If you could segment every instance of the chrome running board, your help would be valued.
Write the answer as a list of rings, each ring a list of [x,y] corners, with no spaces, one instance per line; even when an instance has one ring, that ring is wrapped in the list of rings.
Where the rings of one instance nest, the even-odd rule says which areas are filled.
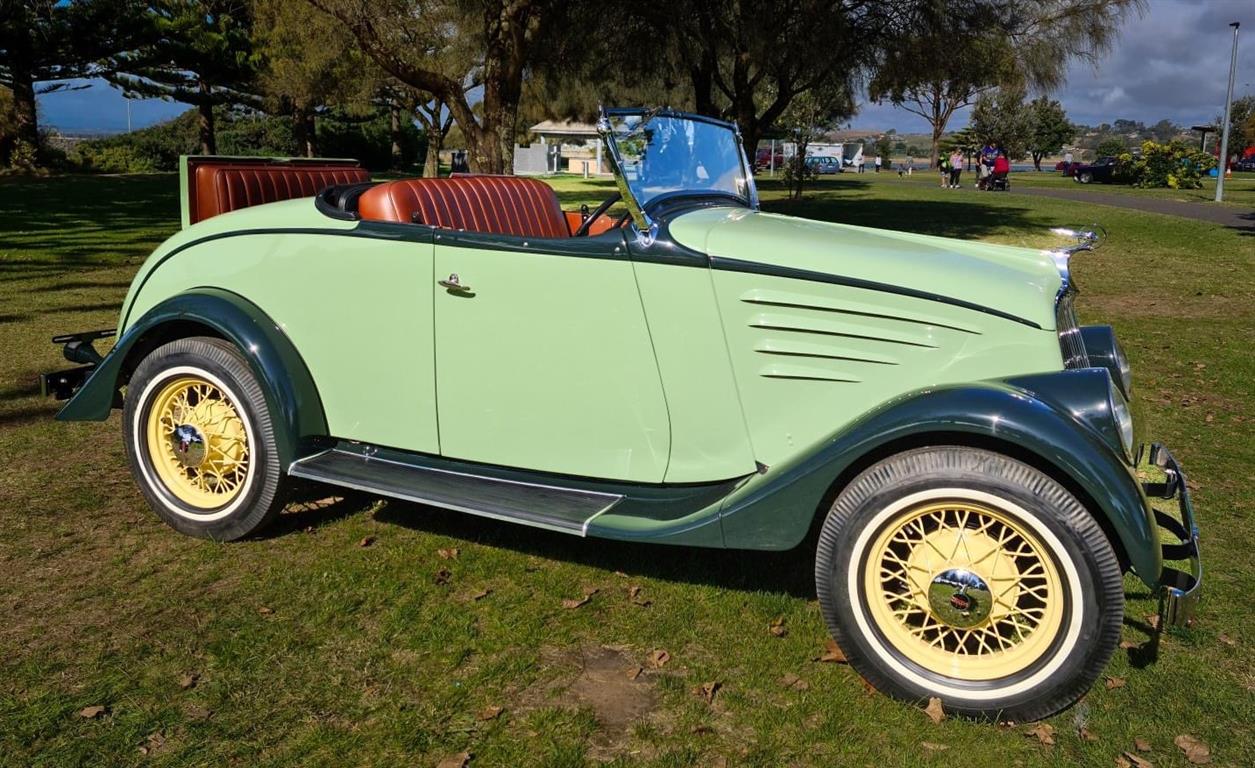
[[[621,495],[535,484],[424,466],[366,453],[333,448],[294,462],[288,469],[290,475],[389,497],[582,536],[587,534],[588,523],[623,500]]]

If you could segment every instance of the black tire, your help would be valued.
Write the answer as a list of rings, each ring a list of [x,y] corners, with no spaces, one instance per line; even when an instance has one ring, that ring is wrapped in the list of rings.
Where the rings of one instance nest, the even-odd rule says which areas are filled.
[[[998,453],[955,446],[921,448],[892,456],[863,471],[835,499],[820,532],[816,562],[816,590],[827,625],[853,667],[880,691],[912,703],[938,696],[948,712],[988,719],[1024,721],[1041,719],[1075,703],[1101,674],[1119,641],[1124,608],[1122,570],[1108,539],[1090,512],[1060,484],[1037,469]],[[891,529],[916,531],[905,520],[945,519],[952,512],[929,512],[943,517],[911,517],[926,502],[934,508],[975,503],[1028,532],[1028,538],[1041,548],[1037,562],[1052,563],[1058,585],[1047,590],[1042,605],[1054,600],[1052,609],[1032,608],[1040,618],[1060,610],[1054,630],[1045,621],[1027,633],[1008,638],[1008,647],[982,656],[971,654],[970,637],[941,620],[946,609],[947,590],[954,590],[956,572],[951,563],[915,544],[939,570],[926,569],[927,593],[903,575],[917,572],[904,565],[896,576],[885,558],[872,564],[873,551],[884,541],[887,547],[907,547],[888,533]],[[939,647],[949,664],[932,663],[938,657],[926,647],[928,637],[963,638],[955,649]],[[965,587],[947,594],[949,603],[967,608],[985,597],[969,600]],[[1008,675],[1002,664],[1020,643],[1025,662]],[[961,622],[981,620],[979,627],[994,627],[991,615],[962,614]],[[968,517],[952,530],[960,543],[970,535]],[[1035,600],[1040,594],[1017,586],[1013,600]],[[977,667],[962,664],[990,663],[969,677],[955,676]],[[973,595],[1007,594],[999,585]],[[921,645],[915,646],[910,632],[919,633]]]
[[[272,422],[261,387],[241,353],[230,343],[213,337],[191,337],[170,342],[152,351],[136,369],[129,382],[123,411],[124,442],[131,471],[151,508],[168,524],[185,535],[219,541],[235,540],[257,532],[273,520],[283,508],[290,484],[280,465]],[[176,378],[202,380],[216,387],[234,407],[243,422],[247,444],[244,477],[237,492],[216,506],[192,505],[172,489],[154,463],[149,447],[149,417],[161,390]]]
[[[1077,176],[1078,181],[1083,184],[1088,184],[1093,181],[1093,177],[1092,173],[1088,172],[1083,172]]]

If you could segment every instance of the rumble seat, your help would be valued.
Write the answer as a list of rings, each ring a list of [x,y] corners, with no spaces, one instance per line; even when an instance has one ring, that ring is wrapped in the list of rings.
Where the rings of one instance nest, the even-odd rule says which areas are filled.
[[[447,178],[404,179],[380,184],[363,193],[357,203],[360,219],[420,224],[449,229],[542,238],[566,238],[572,234],[553,188],[536,179],[507,176],[458,176]]]
[[[369,181],[369,173],[354,161],[294,160],[275,160],[264,158],[188,157],[188,225],[220,214],[260,204],[316,195],[328,186]]]

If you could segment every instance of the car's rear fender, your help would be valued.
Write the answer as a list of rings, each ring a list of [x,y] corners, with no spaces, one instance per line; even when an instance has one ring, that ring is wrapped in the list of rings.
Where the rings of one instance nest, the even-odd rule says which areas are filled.
[[[804,540],[817,515],[854,476],[878,460],[902,450],[929,445],[960,444],[1000,451],[1036,466],[1064,484],[1094,513],[1120,556],[1148,586],[1156,587],[1163,562],[1152,514],[1132,467],[1099,431],[1075,415],[1079,389],[1099,391],[1093,376],[1071,376],[1063,372],[1003,381],[978,383],[920,391],[887,403],[797,459],[754,478],[725,501],[721,516],[726,547],[788,549]],[[1055,394],[1043,382],[1058,376]]]
[[[119,391],[144,356],[157,347],[174,339],[202,335],[217,336],[233,343],[245,357],[263,389],[275,428],[281,463],[285,467],[308,451],[312,441],[328,433],[323,407],[310,372],[289,338],[261,309],[240,295],[218,288],[198,288],[167,298],[132,323],[76,394],[57,415],[58,421],[103,421],[120,402]]]

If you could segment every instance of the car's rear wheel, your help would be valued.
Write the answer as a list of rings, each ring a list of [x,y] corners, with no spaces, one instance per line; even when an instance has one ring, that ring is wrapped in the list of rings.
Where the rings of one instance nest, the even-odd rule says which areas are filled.
[[[1102,671],[1119,641],[1123,609],[1122,575],[1117,558],[1099,525],[1079,501],[1057,482],[1036,469],[1001,454],[960,447],[933,447],[906,452],[879,462],[855,478],[837,497],[821,530],[816,566],[817,589],[826,622],[852,665],[876,687],[896,697],[916,701],[939,696],[947,710],[978,717],[1029,720],[1047,716],[1078,700]]]
[[[218,540],[233,540],[251,534],[270,522],[283,506],[288,485],[278,459],[273,428],[262,390],[238,349],[223,340],[207,337],[179,339],[155,349],[141,362],[130,379],[124,409],[125,444],[132,471],[149,505],[169,525],[187,535]]]
[[[1077,177],[1078,181],[1083,184],[1090,184],[1093,180],[1093,174],[1089,172],[1082,172]]]

